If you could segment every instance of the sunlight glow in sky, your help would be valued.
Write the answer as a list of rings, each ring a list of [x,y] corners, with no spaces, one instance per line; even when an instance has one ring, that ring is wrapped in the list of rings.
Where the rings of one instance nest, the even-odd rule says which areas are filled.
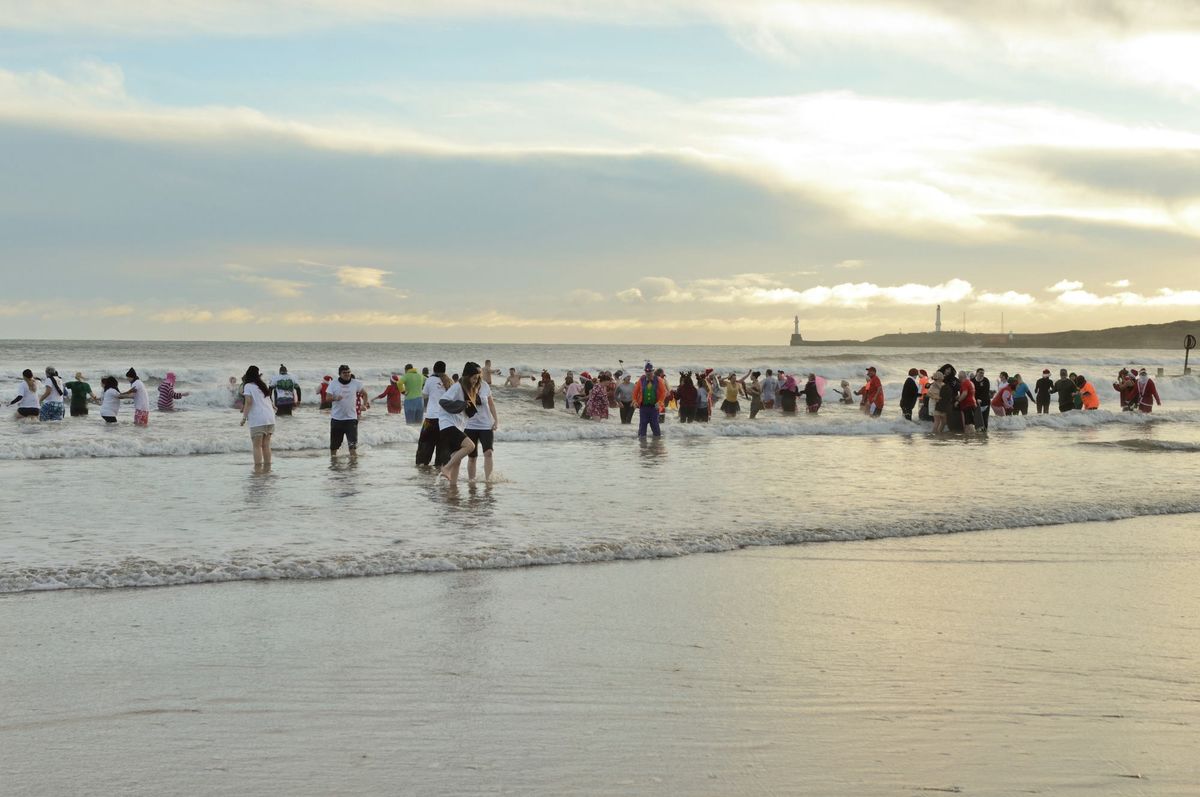
[[[1193,3],[885,0],[844,3],[773,0],[514,0],[393,0],[179,0],[170,4],[109,0],[28,3],[0,0],[0,270],[0,337],[720,343],[785,343],[796,313],[808,338],[839,338],[931,329],[934,304],[975,330],[1033,332],[1200,318],[1200,7]]]

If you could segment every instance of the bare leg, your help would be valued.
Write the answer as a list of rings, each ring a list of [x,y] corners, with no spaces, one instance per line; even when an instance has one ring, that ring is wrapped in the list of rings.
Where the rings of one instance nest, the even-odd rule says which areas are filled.
[[[262,467],[263,461],[261,443],[262,437],[252,439],[252,450],[254,461],[255,468]]]
[[[272,457],[271,445],[272,437],[271,433],[263,436],[262,449],[263,464],[267,468],[271,467]]]
[[[484,461],[484,471],[485,481],[491,482],[493,467],[493,460],[492,451],[489,450],[483,453]]]
[[[457,483],[461,461],[465,457],[474,449],[474,443],[468,438],[464,438],[462,445],[452,454],[450,459],[441,471],[441,475],[449,481],[452,485]]]
[[[469,480],[474,481],[476,478],[476,468],[477,458],[470,458],[469,456],[467,460],[468,464],[468,476]]]

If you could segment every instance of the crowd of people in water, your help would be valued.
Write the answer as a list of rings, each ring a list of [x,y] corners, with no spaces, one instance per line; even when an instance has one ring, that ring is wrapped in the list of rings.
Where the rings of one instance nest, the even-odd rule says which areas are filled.
[[[731,419],[740,415],[745,401],[750,419],[778,410],[781,414],[819,413],[826,400],[827,380],[814,373],[798,375],[770,369],[720,374],[711,368],[678,372],[673,385],[667,373],[648,361],[638,375],[624,369],[567,371],[560,386],[546,369],[538,377],[509,368],[501,386],[513,390],[533,381],[534,400],[547,410],[561,407],[589,421],[607,420],[614,411],[623,425],[638,417],[638,437],[660,436],[669,412],[675,412],[680,423],[707,423],[718,412]],[[407,424],[421,424],[415,464],[436,466],[452,484],[457,481],[464,458],[472,481],[482,451],[485,479],[492,477],[494,434],[499,424],[493,393],[493,378],[503,374],[487,360],[481,365],[467,361],[460,373],[448,374],[443,360],[419,371],[411,364],[393,375],[376,400],[385,400],[388,414],[403,415]],[[969,434],[988,429],[990,417],[1049,413],[1056,402],[1059,412],[1099,410],[1101,394],[1087,377],[1061,368],[1056,380],[1047,367],[1031,386],[1020,374],[1000,371],[994,385],[982,367],[970,373],[947,363],[934,371],[910,368],[901,388],[899,411],[906,420],[930,422],[934,433],[959,432]],[[20,420],[55,422],[70,417],[87,416],[93,404],[106,424],[115,424],[123,402],[132,402],[134,426],[149,425],[152,394],[133,367],[124,374],[129,384],[123,391],[116,376],[103,376],[98,394],[80,371],[71,382],[64,382],[54,367],[46,367],[44,381],[35,378],[31,369],[24,370],[14,400]],[[242,378],[229,377],[230,404],[242,412],[242,425],[249,426],[255,466],[269,468],[276,418],[290,415],[302,401],[302,388],[282,364],[267,380],[256,366],[249,366]],[[330,452],[337,455],[344,442],[352,455],[357,451],[359,418],[370,408],[371,396],[347,364],[339,367],[336,376],[326,375],[317,388],[317,407],[330,413]],[[1112,385],[1122,411],[1149,413],[1162,401],[1146,369],[1121,369]],[[856,405],[869,418],[882,418],[886,402],[884,387],[875,367],[868,367],[857,389],[846,379],[830,389],[839,405]],[[157,390],[157,410],[170,413],[190,393],[176,390],[176,374],[167,371]]]

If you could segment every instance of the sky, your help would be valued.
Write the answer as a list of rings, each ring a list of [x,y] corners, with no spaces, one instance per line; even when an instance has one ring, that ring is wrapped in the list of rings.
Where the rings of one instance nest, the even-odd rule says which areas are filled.
[[[838,339],[930,330],[939,303],[948,329],[1037,332],[1200,318],[1200,3],[1162,0],[874,0],[831,2],[772,0],[259,0],[44,0],[0,0],[0,338],[598,343],[786,344],[796,315],[806,339]]]

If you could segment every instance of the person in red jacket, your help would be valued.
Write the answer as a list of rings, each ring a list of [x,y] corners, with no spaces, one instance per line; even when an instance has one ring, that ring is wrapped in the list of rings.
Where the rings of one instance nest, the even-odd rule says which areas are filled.
[[[655,374],[652,364],[647,361],[643,375],[634,386],[633,403],[638,409],[639,415],[638,438],[645,438],[648,426],[655,437],[662,436],[659,419],[667,400],[668,389],[665,380]]]
[[[1161,406],[1162,403],[1153,380],[1148,375],[1145,369],[1143,368],[1139,370],[1137,382],[1138,388],[1138,410],[1143,413],[1151,413],[1153,408],[1152,402],[1156,403]]]
[[[863,406],[863,412],[872,417],[877,417],[881,416],[884,403],[884,393],[881,381],[877,375],[876,368],[872,366],[866,369],[866,382],[858,393],[862,396]]]

